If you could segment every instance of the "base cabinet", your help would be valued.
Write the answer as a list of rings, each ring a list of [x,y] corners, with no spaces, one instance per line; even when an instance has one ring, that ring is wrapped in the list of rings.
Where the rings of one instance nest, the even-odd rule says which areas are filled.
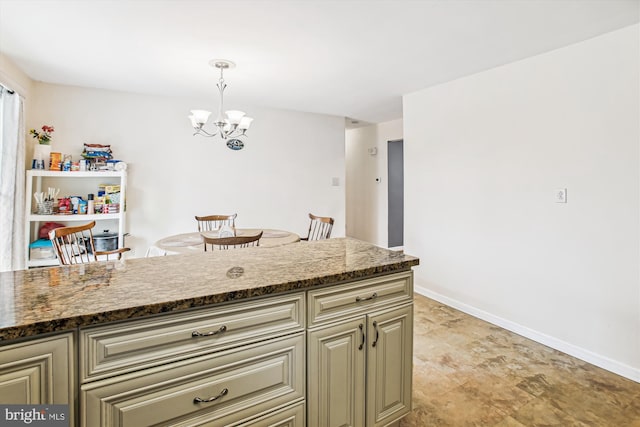
[[[376,427],[385,426],[409,413],[411,409],[412,386],[413,304],[383,312],[378,312],[368,316],[367,322],[369,335],[367,351],[367,371],[366,382],[367,426]]]
[[[204,426],[223,426],[250,425],[260,417],[285,422],[290,416],[281,419],[270,418],[280,411],[304,402],[306,391],[305,293],[300,292],[268,298],[163,315],[158,317],[80,328],[80,423],[81,427]]]
[[[220,426],[235,425],[298,401],[303,401],[305,394],[304,372],[301,368],[304,363],[304,333],[292,336],[270,340],[232,350],[188,360],[124,376],[83,385],[81,390],[82,426],[110,426],[133,427],[160,425],[185,426],[189,425],[210,426]]]
[[[411,410],[413,307],[413,276],[411,271],[398,273],[309,290],[143,318],[83,327],[76,331],[0,346],[0,404],[68,404],[72,426],[93,427],[191,426],[278,427],[380,427],[393,425]]]
[[[64,404],[69,405],[70,426],[74,426],[75,396],[75,366],[73,333],[66,334],[32,340],[10,345],[0,346],[0,404],[27,404],[31,405],[50,404]]]
[[[408,414],[411,409],[412,360],[412,304],[403,307],[359,317],[350,321],[332,325],[309,332],[309,360],[308,364],[309,384],[318,385],[309,388],[308,401],[308,421],[310,426],[322,426],[331,427],[346,426],[359,427],[363,426],[374,427],[385,426]]]
[[[413,328],[412,275],[403,274],[395,277],[387,277],[367,282],[365,286],[357,282],[342,289],[333,288],[309,294],[310,318],[331,317],[331,322],[319,322],[308,331],[308,371],[307,421],[309,426],[326,427],[379,427],[391,425],[411,411]],[[338,322],[340,308],[345,312],[345,319]],[[388,303],[390,298],[394,298],[394,303]],[[400,297],[403,291],[406,298]]]
[[[308,426],[351,426],[355,427],[364,426],[365,414],[365,368],[366,364],[365,333],[366,317],[362,316],[350,321],[321,328],[308,332],[308,382],[310,386],[308,392]]]

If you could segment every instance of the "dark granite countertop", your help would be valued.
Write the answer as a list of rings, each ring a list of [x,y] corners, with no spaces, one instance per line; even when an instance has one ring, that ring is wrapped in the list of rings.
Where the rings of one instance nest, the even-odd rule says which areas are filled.
[[[82,326],[120,320],[297,290],[303,290],[350,280],[407,270],[419,263],[418,258],[385,249],[351,238],[337,238],[316,242],[304,242],[271,248],[255,248],[126,260],[0,273],[0,341],[71,329]]]

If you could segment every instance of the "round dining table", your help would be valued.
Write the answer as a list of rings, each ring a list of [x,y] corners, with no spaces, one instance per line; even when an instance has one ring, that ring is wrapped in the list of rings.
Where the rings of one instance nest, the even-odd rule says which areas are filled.
[[[197,232],[185,233],[169,236],[157,241],[151,246],[147,252],[147,257],[154,256],[200,253],[204,251],[202,235],[209,237],[218,237],[218,231],[212,231],[210,232]],[[239,228],[235,230],[237,236],[250,236],[259,234],[262,230],[263,234],[259,241],[259,247],[274,247],[294,243],[300,241],[300,236],[294,233],[282,230],[268,229],[247,229]]]

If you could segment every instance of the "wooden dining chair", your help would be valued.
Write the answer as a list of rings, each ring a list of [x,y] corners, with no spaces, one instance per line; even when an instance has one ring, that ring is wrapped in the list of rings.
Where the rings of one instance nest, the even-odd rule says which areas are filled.
[[[318,240],[329,239],[331,234],[332,228],[334,223],[334,219],[330,217],[322,217],[314,215],[309,212],[310,223],[307,237],[302,237],[301,240],[305,241],[314,240]]]
[[[263,234],[262,230],[258,235],[226,237],[209,237],[202,235],[204,242],[204,250],[206,253],[208,246],[213,251],[217,249],[222,250],[259,246],[259,241]]]
[[[194,216],[198,224],[198,231],[201,232],[217,230],[226,225],[235,230],[235,218],[237,217],[237,213],[230,215],[218,215],[198,216]]]
[[[83,264],[98,261],[99,256],[107,260],[112,256],[120,259],[123,253],[129,251],[131,248],[120,248],[109,251],[95,251],[93,236],[92,231],[95,225],[95,220],[83,225],[75,226],[62,227],[51,230],[48,235],[56,252],[60,265]]]

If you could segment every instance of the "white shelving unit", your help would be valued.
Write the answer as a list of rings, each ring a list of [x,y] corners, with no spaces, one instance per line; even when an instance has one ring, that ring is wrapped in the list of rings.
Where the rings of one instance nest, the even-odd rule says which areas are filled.
[[[70,171],[28,170],[26,182],[26,203],[25,210],[26,214],[25,231],[27,240],[26,251],[27,267],[37,267],[58,265],[58,259],[43,259],[31,260],[29,256],[29,244],[38,238],[37,234],[41,223],[50,222],[56,222],[71,226],[75,222],[85,223],[96,220],[96,231],[101,230],[99,222],[107,220],[116,221],[118,229],[118,247],[124,247],[125,219],[125,204],[127,171]],[[118,213],[108,214],[41,215],[37,215],[33,193],[42,191],[42,186],[43,177],[47,179],[47,187],[54,187],[62,189],[59,198],[69,194],[65,192],[65,181],[72,180],[86,180],[95,184],[92,188],[87,183],[86,193],[97,193],[97,186],[100,179],[118,180],[120,187],[120,208]]]

